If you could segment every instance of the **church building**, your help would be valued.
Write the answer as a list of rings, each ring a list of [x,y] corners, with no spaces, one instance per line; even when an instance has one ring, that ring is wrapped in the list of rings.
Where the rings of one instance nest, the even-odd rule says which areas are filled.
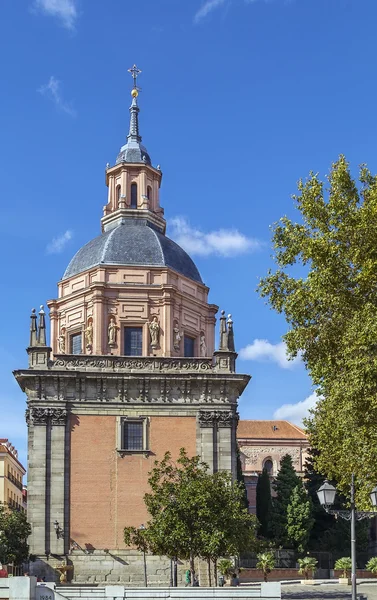
[[[128,136],[114,163],[106,167],[107,200],[101,221],[101,233],[80,249],[72,259],[58,284],[57,298],[49,301],[50,341],[46,340],[46,318],[44,309],[31,312],[29,368],[15,371],[16,379],[27,398],[28,450],[28,515],[31,526],[30,552],[38,558],[29,565],[31,574],[51,576],[51,568],[64,561],[71,566],[71,580],[79,582],[142,582],[142,574],[132,570],[132,551],[126,549],[123,540],[124,526],[139,526],[149,520],[142,496],[148,491],[148,473],[167,450],[176,458],[182,446],[192,455],[199,454],[212,471],[226,470],[236,476],[236,453],[237,401],[250,380],[249,375],[237,374],[232,319],[221,311],[219,341],[215,347],[215,330],[217,306],[208,302],[209,289],[202,280],[197,268],[186,252],[166,236],[166,224],[159,197],[162,175],[159,166],[154,166],[140,135],[137,77],[140,72],[135,66],[130,71],[134,79]],[[168,575],[156,569],[155,582],[168,583]]]

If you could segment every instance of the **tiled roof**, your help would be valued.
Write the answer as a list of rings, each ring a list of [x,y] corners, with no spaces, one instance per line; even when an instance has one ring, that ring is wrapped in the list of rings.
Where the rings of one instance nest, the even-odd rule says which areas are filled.
[[[193,261],[181,247],[151,226],[146,219],[128,219],[115,227],[92,240],[82,247],[71,260],[63,276],[63,280],[98,265],[113,265],[170,267],[179,273],[202,284],[202,279]]]
[[[273,420],[240,420],[238,424],[237,433],[237,438],[260,439],[291,439],[306,440],[307,438],[304,431],[299,427],[287,421]]]

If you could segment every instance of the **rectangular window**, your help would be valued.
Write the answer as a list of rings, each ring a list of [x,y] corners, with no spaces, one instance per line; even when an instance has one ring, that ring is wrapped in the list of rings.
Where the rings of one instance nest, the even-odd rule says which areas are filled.
[[[127,356],[142,356],[142,327],[125,327],[124,332],[124,354]]]
[[[123,447],[122,449],[130,451],[137,451],[145,449],[144,438],[144,421],[123,421]]]
[[[184,356],[187,357],[194,357],[194,352],[195,340],[192,338],[185,335],[184,338]]]
[[[71,342],[71,354],[81,354],[82,352],[82,335],[83,334],[79,333],[71,336],[70,340]]]

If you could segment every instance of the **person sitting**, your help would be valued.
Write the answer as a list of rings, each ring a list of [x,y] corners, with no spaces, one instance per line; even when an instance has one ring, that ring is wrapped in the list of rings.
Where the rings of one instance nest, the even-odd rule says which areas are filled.
[[[231,578],[230,585],[235,587],[240,585],[239,579],[236,573],[233,573]]]

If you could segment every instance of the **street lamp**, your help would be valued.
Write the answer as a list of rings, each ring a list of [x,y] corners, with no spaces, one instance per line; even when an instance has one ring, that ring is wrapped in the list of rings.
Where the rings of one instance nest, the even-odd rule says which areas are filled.
[[[142,549],[143,547],[143,553],[144,573],[144,584],[146,588],[148,584],[147,581],[147,572],[146,557],[145,544],[145,540],[143,540]],[[146,528],[144,524],[141,524],[139,528],[139,530],[140,532],[145,531]]]
[[[377,512],[369,511],[356,511],[355,502],[355,478],[352,473],[350,491],[350,510],[346,510],[330,509],[334,503],[337,489],[326,480],[318,490],[317,494],[320,504],[328,514],[339,516],[344,519],[350,521],[351,525],[351,560],[352,566],[351,573],[352,595],[352,600],[357,600],[356,591],[356,533],[355,526],[356,520],[361,520],[367,518],[372,518],[376,516]],[[371,502],[373,506],[377,506],[377,485],[370,494]]]

